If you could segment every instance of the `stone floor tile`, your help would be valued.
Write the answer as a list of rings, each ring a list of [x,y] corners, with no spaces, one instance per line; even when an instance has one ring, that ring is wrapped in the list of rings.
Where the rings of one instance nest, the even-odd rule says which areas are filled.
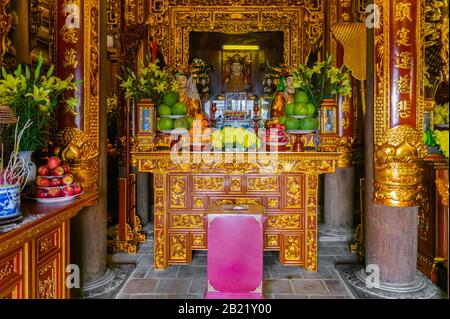
[[[272,294],[273,298],[271,299],[309,299],[309,297],[308,295],[296,294]]]
[[[356,254],[352,254],[350,255],[338,256],[334,256],[334,257],[336,264],[336,265],[341,264],[358,264],[358,257]]]
[[[206,266],[207,264],[207,256],[205,255],[196,255],[193,259],[191,264],[193,265]]]
[[[263,266],[263,278],[266,279],[270,279],[271,277],[270,271],[270,267],[268,266]]]
[[[201,279],[195,278],[192,280],[192,284],[189,290],[189,293],[195,294],[199,294],[203,295],[206,291],[207,286],[207,282],[206,279]]]
[[[154,256],[152,255],[141,255],[141,257],[138,264],[137,263],[137,267],[149,267],[154,265]]]
[[[178,278],[205,278],[206,280],[207,272],[207,267],[205,266],[196,266],[182,265],[184,266],[180,266],[180,268],[178,272]]]
[[[161,294],[133,294],[132,296],[131,294],[131,299],[167,299],[167,296],[169,295]]]
[[[163,278],[165,279],[160,279],[157,287],[156,288],[155,293],[172,294],[183,294],[187,293],[191,285],[191,283],[192,279],[169,279]]]
[[[147,270],[145,277],[146,278],[177,278],[177,274],[179,270],[180,266],[170,266],[167,268],[163,270],[155,270],[153,266],[151,266],[146,268]]]
[[[335,279],[335,277],[333,273],[328,269],[331,267],[318,267],[318,271],[316,272],[309,272],[304,269],[305,268],[299,268],[299,272],[303,278],[308,279]]]
[[[264,280],[264,284],[263,292],[266,294],[281,293],[288,294],[292,294],[293,292],[292,287],[289,280],[283,279],[271,279],[267,280]]]
[[[154,279],[130,279],[124,286],[121,292],[122,293],[134,294],[139,293],[152,293],[154,290],[158,282],[158,280]]]
[[[199,294],[169,294],[168,297],[168,299],[203,299],[203,296]]]
[[[344,255],[344,253],[342,249],[340,247],[336,246],[324,246],[326,247],[319,248],[318,251],[318,255],[321,256],[331,256]]]
[[[278,265],[273,265],[271,266],[267,266],[270,270],[270,274],[272,279],[277,279],[275,278],[284,279],[299,279],[303,277],[300,273],[299,267],[286,266]]]
[[[149,269],[145,268],[141,267],[142,268],[136,268],[133,273],[132,272],[131,278],[136,279],[143,279],[145,276],[148,270]]]
[[[346,297],[345,296],[341,296],[325,295],[309,295],[310,299],[346,299]]]
[[[319,256],[318,259],[318,267],[334,267],[335,265],[335,260],[333,256]]]
[[[117,254],[112,254],[107,256],[107,263],[110,264],[136,264],[138,263],[141,256],[137,254],[119,253],[115,253]]]
[[[116,299],[129,299],[131,298],[131,294],[127,294],[122,293],[118,294],[115,298]]]
[[[347,290],[342,282],[338,280],[324,280],[325,283],[331,293],[331,295],[339,296],[340,295],[349,295],[348,291]]]
[[[293,280],[291,281],[294,288],[294,291],[299,294],[316,295],[329,295],[329,292],[324,284],[322,280],[314,279],[305,279],[301,280]]]

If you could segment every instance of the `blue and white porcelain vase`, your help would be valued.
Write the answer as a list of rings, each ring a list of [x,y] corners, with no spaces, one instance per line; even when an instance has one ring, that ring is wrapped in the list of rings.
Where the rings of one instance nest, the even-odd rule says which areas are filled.
[[[20,196],[21,186],[19,183],[15,185],[0,186],[0,220],[11,219],[20,216]]]
[[[35,164],[33,163],[31,159],[33,151],[19,151],[18,155],[24,159],[28,164],[29,171],[28,174],[28,184],[30,184],[34,182],[36,178],[37,172],[37,168]]]

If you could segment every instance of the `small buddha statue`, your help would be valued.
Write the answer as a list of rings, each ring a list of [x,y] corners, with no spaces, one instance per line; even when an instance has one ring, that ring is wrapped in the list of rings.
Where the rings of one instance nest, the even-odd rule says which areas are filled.
[[[245,62],[243,58],[238,54],[236,54],[230,59],[229,74],[226,78],[225,82],[226,86],[226,92],[232,93],[233,92],[245,92],[249,90],[248,82],[246,77]]]
[[[279,90],[276,95],[272,103],[271,112],[271,117],[279,117],[285,115],[284,108],[286,104],[295,102],[294,101],[295,90],[294,83],[294,79],[292,74],[287,74],[284,80],[285,88],[283,92],[283,90]],[[283,79],[280,80],[283,81]]]
[[[188,111],[187,116],[193,117],[197,114],[202,113],[201,103],[197,88],[194,82],[193,78],[188,70],[184,69],[179,70],[175,77],[179,88],[178,92],[180,97],[179,101],[186,104],[188,107]]]

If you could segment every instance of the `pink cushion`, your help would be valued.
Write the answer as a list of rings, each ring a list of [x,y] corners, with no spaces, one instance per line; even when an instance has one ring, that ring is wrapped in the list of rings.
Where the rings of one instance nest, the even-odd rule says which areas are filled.
[[[208,286],[206,298],[231,298],[235,299],[248,298],[262,298],[263,266],[263,245],[264,215],[228,214],[215,215],[213,214],[208,216],[209,221],[208,225]]]

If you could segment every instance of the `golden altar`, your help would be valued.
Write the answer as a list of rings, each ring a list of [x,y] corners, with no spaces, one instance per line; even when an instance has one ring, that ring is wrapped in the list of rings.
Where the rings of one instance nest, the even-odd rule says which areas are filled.
[[[214,160],[205,160],[201,152],[185,152],[182,160],[173,160],[170,151],[145,152],[131,151],[131,163],[139,172],[154,173],[154,269],[164,269],[173,264],[189,264],[192,259],[192,250],[207,250],[205,215],[209,206],[231,204],[262,204],[266,209],[268,218],[264,235],[264,250],[280,251],[280,261],[282,265],[302,266],[308,271],[317,272],[317,237],[318,175],[334,172],[340,153],[332,152],[282,152],[278,153],[226,152],[214,153]]]

